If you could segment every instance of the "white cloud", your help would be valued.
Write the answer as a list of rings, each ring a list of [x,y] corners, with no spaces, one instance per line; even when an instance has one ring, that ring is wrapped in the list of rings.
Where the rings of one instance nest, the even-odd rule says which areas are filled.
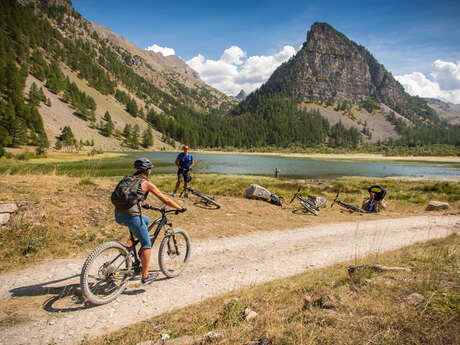
[[[157,44],[154,44],[146,48],[145,49],[145,50],[152,51],[156,53],[160,53],[164,56],[175,55],[175,51],[173,48],[165,47],[158,46]]]
[[[247,57],[247,55],[239,46],[232,46],[224,51],[219,60],[206,59],[203,55],[200,54],[187,61],[187,64],[200,74],[201,79],[210,85],[227,94],[232,95],[237,95],[242,88],[248,93],[253,91],[264,83],[278,66],[296,53],[295,47],[289,46],[284,46],[281,51],[271,56],[255,56]]]
[[[436,98],[456,104],[460,104],[460,62],[447,62],[440,60],[436,60],[433,64],[433,70],[431,74],[432,80],[428,79],[425,75],[419,72],[397,76],[395,77],[404,87],[409,94],[424,97]]]
[[[438,82],[442,90],[451,90],[460,89],[460,61],[456,63],[452,62],[445,62],[440,60],[436,60],[433,64],[433,70],[432,75]]]
[[[247,57],[246,53],[239,47],[237,46],[233,46],[225,50],[220,59],[221,60],[225,62],[231,64],[240,65],[244,62],[240,59]]]

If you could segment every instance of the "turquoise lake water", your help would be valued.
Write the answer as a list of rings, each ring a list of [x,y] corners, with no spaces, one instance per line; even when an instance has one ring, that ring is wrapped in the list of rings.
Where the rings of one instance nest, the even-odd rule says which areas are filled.
[[[441,178],[451,178],[460,177],[460,164],[444,163],[431,163],[419,162],[415,164],[411,162],[399,162],[341,161],[331,161],[302,158],[293,158],[257,155],[231,154],[218,154],[196,153],[191,152],[196,162],[193,171],[200,173],[237,174],[248,175],[273,175],[275,167],[280,170],[281,176],[293,178],[333,178],[343,176],[387,177],[391,176]],[[149,152],[137,153],[129,153],[126,159],[132,159],[136,157],[144,156],[154,161],[174,162],[179,152]],[[158,172],[176,172],[175,165],[154,169]]]

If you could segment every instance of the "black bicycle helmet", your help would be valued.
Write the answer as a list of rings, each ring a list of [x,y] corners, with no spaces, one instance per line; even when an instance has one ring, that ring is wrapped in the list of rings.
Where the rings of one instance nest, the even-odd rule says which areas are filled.
[[[134,168],[138,171],[147,171],[153,168],[154,166],[149,159],[148,159],[144,157],[137,159],[134,163]]]

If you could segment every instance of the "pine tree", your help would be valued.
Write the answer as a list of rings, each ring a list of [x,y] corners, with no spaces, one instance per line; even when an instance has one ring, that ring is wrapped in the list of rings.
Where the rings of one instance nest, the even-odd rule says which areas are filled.
[[[65,126],[62,130],[60,135],[57,138],[60,143],[61,141],[62,146],[71,149],[72,147],[76,147],[77,142],[71,129],[69,126]]]
[[[150,128],[146,128],[143,133],[142,139],[143,138],[142,142],[142,146],[145,148],[147,148],[151,146],[153,146],[153,136],[152,132]]]
[[[122,135],[126,138],[128,138],[131,134],[131,126],[130,124],[126,124],[123,131]]]

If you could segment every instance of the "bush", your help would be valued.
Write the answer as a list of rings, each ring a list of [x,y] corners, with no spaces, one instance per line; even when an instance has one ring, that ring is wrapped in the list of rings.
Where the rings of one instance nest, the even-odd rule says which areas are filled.
[[[17,155],[14,157],[18,160],[28,160],[32,158],[35,158],[35,154],[31,152],[27,151],[25,152]]]
[[[79,185],[84,185],[97,186],[97,185],[94,181],[89,178],[84,178],[86,179],[81,179],[79,183]]]

